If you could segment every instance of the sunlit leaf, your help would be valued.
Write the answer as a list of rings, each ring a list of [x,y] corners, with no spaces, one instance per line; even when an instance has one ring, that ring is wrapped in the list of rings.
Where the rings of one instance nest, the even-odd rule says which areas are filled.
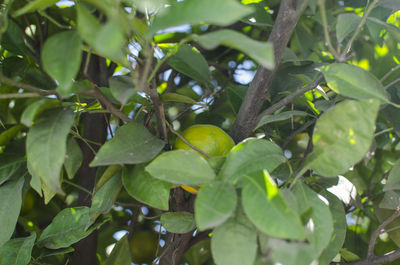
[[[313,134],[313,144],[314,148],[313,153],[308,157],[309,166],[320,174],[330,177],[345,173],[349,168],[360,160],[368,150],[373,140],[375,128],[375,120],[380,104],[377,100],[361,101],[347,100],[326,111],[317,122]]]

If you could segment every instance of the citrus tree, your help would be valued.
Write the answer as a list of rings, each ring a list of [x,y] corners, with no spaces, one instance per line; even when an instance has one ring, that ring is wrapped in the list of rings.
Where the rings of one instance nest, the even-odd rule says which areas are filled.
[[[164,265],[242,265],[281,264],[285,265],[334,264],[400,264],[400,159],[400,2],[396,0],[196,0],[2,0],[0,8],[0,265],[48,264],[95,265],[159,264]]]

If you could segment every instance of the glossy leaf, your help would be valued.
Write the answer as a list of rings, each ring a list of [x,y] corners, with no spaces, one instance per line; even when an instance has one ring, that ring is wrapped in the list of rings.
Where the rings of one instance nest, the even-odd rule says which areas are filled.
[[[288,207],[284,199],[280,194],[273,179],[269,175],[265,170],[263,174],[258,173],[247,176],[243,179],[242,204],[246,215],[257,228],[264,233],[271,236],[280,238],[301,240],[305,238],[304,229],[298,214]]]
[[[37,243],[39,246],[43,246],[50,249],[56,249],[68,247],[73,244],[86,237],[93,232],[93,230],[98,228],[94,225],[88,229],[86,228],[91,224],[90,213],[90,209],[87,207],[81,206],[83,207],[66,208],[59,212],[49,225],[44,229]]]
[[[107,259],[105,263],[105,265],[130,265],[131,263],[131,254],[129,246],[128,237],[128,235],[126,235],[120,239],[116,244],[113,249],[110,255]]]
[[[157,208],[163,210],[168,210],[169,206],[169,199],[171,184],[155,178],[144,170],[146,164],[139,164],[134,167],[130,166],[124,167],[122,178],[124,186],[129,195],[139,201],[149,205],[149,206]]]
[[[145,169],[148,172],[154,177],[161,180],[176,184],[191,185],[199,185],[207,183],[214,180],[215,176],[214,172],[207,162],[201,155],[190,150],[175,150],[173,151],[165,152],[152,161]]]
[[[236,207],[237,201],[237,196],[236,191],[233,185],[229,183],[219,182],[213,182],[201,188],[198,193],[195,202],[195,216],[197,225],[200,230],[204,230],[215,227],[221,224],[227,220],[233,213]]]
[[[295,111],[287,111],[276,114],[271,115],[267,115],[261,118],[260,122],[258,124],[255,129],[255,130],[269,123],[275,122],[277,121],[281,121],[292,118],[295,116],[305,116],[310,115],[306,112],[301,111],[297,111],[293,110]]]
[[[240,223],[234,220],[230,220],[230,221],[216,228],[213,232],[211,240],[211,248],[214,261],[219,265],[230,265],[234,264],[249,265],[253,265],[257,251],[257,235],[255,230],[249,227],[245,223]]]
[[[240,143],[233,148],[227,156],[226,160],[219,173],[219,178],[231,183],[235,183],[243,176],[255,172],[264,170],[271,172],[286,160],[280,147],[273,143],[263,139],[250,138]]]
[[[221,30],[206,34],[202,35],[192,35],[193,39],[206,49],[214,49],[221,45],[236,49],[246,54],[250,57],[255,61],[268,69],[272,69],[274,66],[274,60],[273,45],[268,42],[263,42],[254,40],[250,38],[245,35],[235,31],[225,29],[227,30]]]
[[[60,178],[60,172],[65,159],[67,137],[74,120],[74,113],[69,109],[58,108],[60,109],[49,110],[44,113],[36,123],[32,126],[27,135],[26,146],[27,157],[30,174],[39,176],[42,182],[45,183],[48,188],[55,192],[62,193]]]
[[[175,233],[186,233],[191,231],[195,229],[196,226],[193,214],[186,212],[169,212],[164,214],[163,214],[160,219],[161,223],[165,228],[168,232]]]
[[[329,88],[339,94],[344,96],[362,100],[369,99],[377,99],[383,102],[389,102],[388,96],[383,86],[379,80],[373,75],[365,70],[357,66],[341,63],[336,63],[328,65],[324,70],[323,73]]]
[[[69,137],[67,141],[66,154],[64,165],[67,175],[68,179],[73,179],[76,173],[79,169],[82,163],[83,157],[82,151],[81,150],[78,144],[74,138],[73,137]]]
[[[375,128],[375,121],[379,106],[379,102],[371,100],[367,101],[359,101],[349,100],[338,104],[325,112],[317,122],[313,134],[313,142],[314,150],[308,159],[309,167],[326,177],[332,177],[346,172],[349,168],[360,160],[368,150],[373,140]]]
[[[180,46],[177,52],[167,60],[168,64],[177,71],[182,73],[192,78],[197,81],[202,82],[206,82],[210,81],[210,73],[207,62],[203,56],[198,52],[194,50],[191,46],[187,45],[182,45],[184,46]]]
[[[147,162],[155,157],[162,149],[165,143],[161,140],[150,133],[143,125],[136,123],[129,123],[120,127],[113,138],[102,146],[94,159],[89,166],[94,166],[118,164],[135,164]]]
[[[81,65],[82,55],[82,42],[80,37],[76,31],[64,31],[56,34],[50,37],[44,44],[41,56],[43,67],[50,76],[57,80],[58,84],[57,90],[60,95],[66,97],[70,95],[73,81],[79,70]]]
[[[15,228],[20,211],[21,206],[22,202],[22,189],[24,182],[24,178],[20,177],[18,180],[10,181],[0,186],[0,225],[0,246],[1,246],[10,239],[12,235]]]
[[[29,127],[32,125],[35,120],[41,113],[47,109],[55,108],[60,106],[60,101],[56,99],[51,99],[45,98],[40,100],[39,100],[31,104],[26,108],[22,114],[20,121],[25,125]]]
[[[160,30],[165,28],[187,24],[194,25],[206,23],[223,26],[227,26],[252,13],[254,9],[244,6],[233,0],[220,0],[216,1],[212,0],[204,0],[200,2],[195,0],[190,0],[188,1],[179,2],[169,7],[164,9],[159,12],[148,30],[147,35],[150,36]]]
[[[31,254],[34,243],[36,238],[36,234],[34,233],[29,236],[24,238],[18,238],[12,239],[7,242],[2,246],[0,248],[0,260],[1,264],[20,265],[28,265],[31,259]]]
[[[333,230],[333,225],[332,216],[328,204],[327,206],[328,201],[320,195],[316,193],[301,182],[298,182],[293,189],[293,194],[295,195],[299,211],[303,213],[309,209],[312,209],[309,220],[307,220],[307,230],[306,235],[309,242],[317,249],[322,250],[329,244]]]

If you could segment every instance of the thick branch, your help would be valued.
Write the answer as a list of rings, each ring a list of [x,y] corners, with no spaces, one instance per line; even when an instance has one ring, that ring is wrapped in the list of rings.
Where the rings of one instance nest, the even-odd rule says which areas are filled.
[[[238,142],[248,137],[256,125],[257,117],[264,101],[268,98],[270,84],[276,72],[284,51],[301,14],[296,9],[296,0],[282,0],[280,5],[279,12],[268,41],[272,43],[274,47],[275,68],[271,70],[261,67],[259,68],[249,88],[243,101],[232,129],[232,135],[235,141]]]

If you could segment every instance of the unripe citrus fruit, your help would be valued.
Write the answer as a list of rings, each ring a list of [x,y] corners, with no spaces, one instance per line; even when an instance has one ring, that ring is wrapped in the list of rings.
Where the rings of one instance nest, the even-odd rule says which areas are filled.
[[[210,157],[221,156],[225,156],[232,148],[235,144],[232,138],[224,131],[218,127],[213,125],[203,124],[199,124],[190,127],[183,132],[182,135],[188,142],[199,149],[205,153]],[[180,149],[196,151],[179,138],[175,141],[174,149]],[[181,187],[185,190],[191,193],[197,193],[197,189],[193,187],[182,185]],[[205,156],[200,153],[203,157]]]
[[[137,264],[151,264],[155,258],[156,253],[158,244],[158,235],[150,231],[145,230],[141,230],[134,233],[129,243],[130,248],[131,252],[132,261]]]
[[[198,148],[211,157],[218,156],[223,156],[227,154],[231,149],[234,145],[234,141],[232,139],[228,134],[218,127],[213,125],[203,124],[198,124],[190,127],[183,132],[182,135],[189,143]],[[194,150],[179,138],[175,141],[174,149]]]

